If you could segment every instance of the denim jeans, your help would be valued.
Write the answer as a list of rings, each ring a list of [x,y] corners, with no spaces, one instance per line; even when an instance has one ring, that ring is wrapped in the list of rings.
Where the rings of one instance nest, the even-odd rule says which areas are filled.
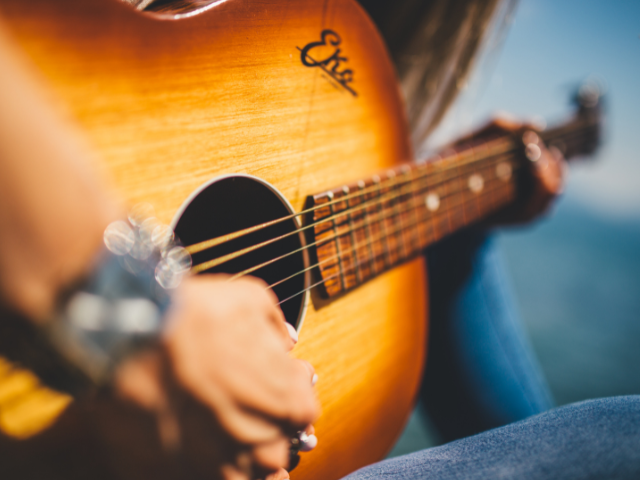
[[[483,232],[467,231],[431,247],[427,252],[430,286],[430,319],[429,354],[420,400],[442,440],[451,443],[374,464],[350,475],[344,480],[361,480],[385,477],[391,480],[418,479],[640,479],[640,396],[632,396],[594,400],[554,409],[551,395],[523,329],[495,242]]]
[[[367,480],[371,479],[404,480],[422,479],[445,480],[459,479],[568,480],[597,479],[608,480],[640,478],[640,395],[592,400],[554,409],[527,419],[440,446],[384,461],[362,469],[348,476],[343,480]]]
[[[546,411],[554,406],[550,392],[523,327],[500,253],[493,238],[482,231],[468,230],[431,247],[426,251],[429,278],[430,324],[427,362],[420,400],[443,441],[451,441],[516,421]]]

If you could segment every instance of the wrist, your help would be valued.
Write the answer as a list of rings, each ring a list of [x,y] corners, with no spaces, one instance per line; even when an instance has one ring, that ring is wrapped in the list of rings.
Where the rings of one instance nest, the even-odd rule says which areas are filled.
[[[152,343],[157,339],[163,326],[164,314],[169,304],[171,292],[191,267],[190,258],[184,249],[174,243],[171,229],[161,225],[152,217],[141,223],[120,221],[110,224],[104,232],[104,249],[84,268],[89,272],[70,282],[66,282],[55,300],[51,300],[51,314],[20,321],[25,310],[13,309],[14,315],[7,311],[6,320],[0,323],[0,330],[11,329],[10,336],[21,340],[7,343],[0,341],[0,349],[4,349],[11,358],[36,372],[50,386],[77,395],[110,381],[117,365],[126,357]]]
[[[156,341],[164,325],[164,317],[170,303],[171,294],[191,268],[191,259],[185,249],[176,244],[172,230],[161,224],[152,216],[152,211],[138,211],[129,216],[129,221],[116,221],[108,226],[104,234],[105,248],[90,275],[62,294],[58,302],[54,319],[42,329],[54,348],[74,367],[80,370],[94,385],[101,385],[110,381],[118,365],[123,359]]]
[[[44,326],[52,320],[60,296],[72,286],[88,276],[96,267],[96,261],[104,248],[103,233],[107,225],[118,217],[119,210],[111,204],[104,206],[100,215],[86,215],[78,220],[77,225],[61,225],[57,231],[52,227],[39,229],[34,232],[27,232],[29,226],[12,222],[15,234],[0,236],[4,248],[0,260],[0,302],[5,307],[20,314],[25,320],[37,326]]]

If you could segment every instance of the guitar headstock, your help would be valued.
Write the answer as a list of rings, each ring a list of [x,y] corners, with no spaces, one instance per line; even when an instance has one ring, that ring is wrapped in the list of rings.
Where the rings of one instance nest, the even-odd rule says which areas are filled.
[[[587,81],[580,86],[572,97],[572,101],[576,109],[572,119],[566,123],[542,132],[541,135],[549,147],[556,147],[564,154],[565,158],[581,157],[593,154],[601,143],[605,101],[603,88],[597,81]]]
[[[574,95],[573,102],[577,108],[576,117],[590,126],[589,134],[586,138],[581,151],[576,154],[588,155],[593,153],[597,149],[601,142],[602,126],[604,118],[604,108],[605,100],[603,87],[595,81],[589,81],[582,84]]]

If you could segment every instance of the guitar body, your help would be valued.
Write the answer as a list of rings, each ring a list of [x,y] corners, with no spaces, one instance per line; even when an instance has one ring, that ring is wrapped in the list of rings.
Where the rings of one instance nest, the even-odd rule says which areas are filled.
[[[413,159],[408,132],[394,70],[375,27],[354,0],[269,0],[265,1],[229,0],[183,20],[163,19],[139,13],[115,0],[0,0],[0,11],[9,29],[65,111],[77,121],[100,156],[100,166],[122,197],[129,203],[150,202],[161,220],[169,224],[191,193],[216,176],[238,173],[256,176],[276,187],[298,212],[304,208],[305,197]],[[364,465],[381,459],[393,445],[410,413],[416,395],[424,359],[427,321],[425,267],[421,258],[389,271],[329,303],[310,300],[294,354],[313,363],[320,378],[316,387],[323,411],[316,425],[319,444],[313,452],[304,454],[292,477],[300,480],[334,480]],[[328,57],[338,49],[341,58],[325,67],[303,64],[300,50],[314,41],[321,43],[325,30],[324,42],[308,49],[307,63]],[[218,206],[233,210],[233,203]]]

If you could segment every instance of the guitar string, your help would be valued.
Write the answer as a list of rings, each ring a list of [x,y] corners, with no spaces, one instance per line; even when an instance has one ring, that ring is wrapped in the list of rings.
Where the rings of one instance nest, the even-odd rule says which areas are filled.
[[[338,270],[338,272],[323,279],[286,298],[276,304],[281,305],[286,302],[314,288],[315,287],[332,279],[346,274],[346,272]],[[347,272],[352,269],[355,273],[355,269],[365,263],[371,262],[371,259],[362,260],[358,260],[356,255],[356,262],[354,262],[353,266],[349,267]],[[412,255],[418,253],[419,249],[404,257],[399,257],[398,261],[394,265],[399,264],[411,258]],[[383,270],[378,271],[373,275],[376,275],[390,268],[386,266]],[[358,285],[358,283],[352,287],[340,289],[346,291]],[[265,288],[268,289],[272,288],[272,285]],[[334,258],[335,258],[340,255],[335,255]]]
[[[348,199],[353,198],[361,194],[373,192],[380,188],[385,186],[385,182],[393,182],[395,175],[395,170],[392,168],[388,170],[394,173],[394,177],[389,177],[381,182],[375,183],[357,192],[317,206],[261,224],[218,237],[200,242],[187,247],[190,253],[195,253],[218,245],[225,242],[253,232],[293,218],[305,214],[310,213],[318,209],[335,204]],[[426,161],[412,164],[404,164],[415,170],[427,169],[435,163],[452,161],[457,157],[471,157],[478,153],[479,147],[478,145],[474,148],[468,148],[451,156],[443,157],[437,155]],[[447,171],[451,169],[466,165],[474,161],[461,163],[441,168],[438,173]],[[490,152],[486,157],[496,154],[508,152],[508,150],[504,152]],[[425,171],[419,177],[425,176],[432,172]],[[498,140],[504,141],[506,137],[502,137]],[[481,157],[475,160],[481,161],[484,158]],[[446,149],[441,153],[447,152]]]
[[[379,228],[381,221],[392,219],[395,212],[393,214],[375,218],[373,219],[363,218],[360,224],[354,225],[352,221],[347,230],[339,233],[337,231],[332,237],[321,239],[258,265],[237,273],[228,279],[230,282],[239,278],[308,248],[321,244],[333,242],[344,236],[366,227],[369,222],[377,223]],[[357,255],[356,250],[369,243],[376,242],[400,233],[404,233],[408,228],[430,219],[436,221],[446,214],[447,216],[455,209],[470,201],[463,198],[461,202],[456,203],[452,205],[447,205],[448,208],[436,212],[432,212],[431,215],[426,217],[422,213],[422,218],[407,225],[402,225],[391,232],[386,231],[383,227],[381,234],[376,237],[370,238],[366,242],[351,247],[353,254]],[[416,209],[423,204],[422,198],[413,195],[400,203],[405,207],[401,214],[410,213],[416,213]],[[491,194],[499,190],[499,188],[489,189],[489,185],[497,181],[503,181],[498,177],[493,177],[486,181],[487,188],[483,189],[483,194]],[[335,259],[344,254],[338,254],[292,275],[291,277],[298,275],[329,260]],[[445,196],[441,197],[441,201],[444,205],[447,200],[454,198],[460,195],[462,191],[457,191]],[[289,278],[277,282],[268,287],[273,287]],[[476,202],[476,204],[478,199],[474,198]],[[506,184],[502,183],[501,186]]]
[[[334,241],[336,237],[331,237],[318,240],[292,251],[240,272],[231,277],[229,281],[234,280],[285,258],[317,245],[319,248],[321,243],[328,243]],[[358,227],[353,227],[345,233],[350,233],[360,228],[365,227],[367,222],[377,222],[379,223],[385,220],[391,219],[398,215],[396,212],[391,212],[386,215],[371,219],[367,217],[366,219],[363,218],[362,223]],[[351,215],[349,209],[336,213],[335,217]],[[454,193],[441,198],[441,202],[459,193]],[[415,203],[415,192],[413,192],[412,199]],[[405,213],[409,211],[408,209],[401,213]],[[326,222],[317,222],[321,224]],[[342,236],[344,233],[336,236]],[[423,203],[421,199],[419,203]],[[378,211],[377,214],[382,213]],[[409,200],[402,202],[405,203]]]
[[[318,205],[305,211],[308,212],[330,207],[334,205],[348,200],[349,198],[360,197],[368,192],[384,190],[388,188],[388,184],[395,180],[392,176],[382,184],[382,182],[374,185],[375,188],[364,189],[351,195],[346,195],[335,200]],[[434,187],[440,183],[448,181],[454,177],[447,177],[444,175],[453,169],[448,168],[435,172],[431,175],[412,175],[410,180],[394,183],[402,188],[413,188],[412,186],[417,180],[430,179],[435,180],[433,184]],[[399,193],[395,190],[388,190],[384,194],[357,206],[356,210],[370,206],[377,202],[394,199]],[[208,241],[206,241],[186,248],[189,253],[196,253],[220,244],[225,242],[213,244]],[[272,225],[281,221],[281,219],[277,219],[273,221],[241,231],[247,233],[251,233]],[[312,227],[316,224],[314,222],[287,233],[283,237],[295,235]],[[226,242],[242,236],[233,233],[226,236],[218,237],[219,239],[224,237]],[[329,218],[322,218],[323,221],[330,220],[336,216]],[[210,268],[216,265],[212,263],[206,267]],[[487,157],[481,160],[485,161],[492,158]],[[292,216],[282,218],[291,219]],[[276,242],[279,239],[271,239]],[[258,248],[265,245],[255,246]],[[400,195],[404,194],[401,190]],[[442,170],[446,170],[443,174]],[[267,241],[266,244],[271,243]],[[243,252],[236,252],[240,254]]]
[[[373,259],[369,258],[361,260],[358,259],[357,249],[367,245],[369,242],[360,243],[358,246],[352,246],[351,251],[354,258],[355,262],[352,261],[353,265],[347,268],[346,272],[338,268],[338,272],[323,279],[290,296],[279,302],[277,305],[280,305],[298,296],[327,281],[342,275],[347,275],[349,271],[353,271],[355,273],[357,268],[366,263],[373,264],[377,261],[377,258],[381,256],[384,252],[374,255]],[[335,255],[301,271],[266,287],[268,289],[272,288],[278,284],[282,283],[293,277],[313,268],[314,268],[327,261],[334,260],[345,253],[339,253]],[[419,248],[413,252],[402,257],[397,250],[395,253],[398,254],[398,260],[396,265],[411,258],[411,256],[417,253],[421,249]],[[376,270],[373,275],[368,278],[370,278],[390,268],[386,266],[381,271],[377,271],[377,269],[371,269]],[[431,228],[433,233],[434,223],[433,219],[434,215],[431,215]],[[342,291],[345,291],[356,286],[361,282],[357,282],[353,287],[345,288],[341,288]],[[492,190],[492,192],[496,192],[501,189],[502,185],[501,186]],[[336,235],[339,236],[345,236],[348,232]],[[451,210],[450,208],[446,213],[448,214]],[[383,240],[379,238],[374,241]],[[417,225],[417,222],[413,223]],[[424,220],[424,213],[423,218]]]
[[[495,156],[503,154],[509,154],[519,149],[511,146],[505,150],[496,152],[485,152],[490,147],[486,147],[487,142],[444,157],[437,155],[425,161],[404,164],[410,168],[409,173],[425,170],[417,176],[402,183],[408,183],[431,175],[445,173],[451,170],[465,167],[474,163],[483,161]],[[371,185],[352,194],[347,195],[323,204],[308,208],[297,213],[292,214],[234,232],[186,246],[187,251],[192,254],[211,248],[248,234],[317,210],[364,194],[374,192],[381,188],[386,188],[386,183],[393,183],[396,177],[395,170],[391,168],[386,171],[392,171],[394,175]],[[433,166],[438,163],[453,162],[458,156],[463,159],[476,156],[482,148],[482,155],[467,162],[458,162],[452,165],[444,166],[436,170]],[[510,137],[501,137],[493,142],[509,143]],[[441,154],[447,152],[446,148]],[[497,150],[497,145],[492,147]]]
[[[363,217],[361,223],[355,225],[350,220],[350,228],[343,232],[334,234],[332,238],[324,238],[298,249],[250,268],[243,271],[239,272],[229,279],[230,281],[255,271],[266,266],[312,246],[316,246],[320,247],[319,243],[326,243],[333,242],[337,238],[367,227],[368,224],[377,222],[378,226],[384,220],[390,219],[397,215],[396,211],[390,214],[375,218]],[[416,209],[423,204],[423,199],[415,194],[400,203],[408,207],[400,213],[416,213]],[[449,205],[450,208],[432,213],[431,217],[441,216],[446,213],[448,215],[454,209],[468,201],[463,199],[459,204]],[[440,198],[441,203],[461,194],[460,190]],[[501,180],[497,177],[487,180],[487,185],[497,180]],[[406,229],[401,226],[401,229],[390,233],[397,233]],[[485,189],[483,193],[491,193],[495,190],[489,190]],[[377,241],[383,237],[372,239],[371,241]],[[350,212],[340,212],[346,216]],[[388,232],[382,232],[384,236]],[[412,205],[407,205],[410,201]]]
[[[402,191],[391,190],[384,194],[355,206],[321,219],[316,222],[309,224],[277,237],[272,238],[259,243],[205,262],[199,264],[192,267],[192,272],[197,273],[217,266],[288,237],[298,234],[321,223],[333,220],[347,213],[352,213],[370,207],[380,205],[386,201],[391,201],[409,193],[415,192],[416,184],[421,185],[425,181],[433,180],[435,181],[426,188],[436,188],[448,182],[454,181],[466,176],[469,172],[465,172],[456,174],[444,179],[442,175],[435,174],[431,176],[423,176],[420,182],[413,181],[401,182],[411,191]],[[492,166],[502,160],[502,157],[495,158],[487,157],[482,160]],[[327,205],[322,203],[321,208]],[[491,164],[488,160],[492,160]],[[477,171],[482,169],[474,169]]]
[[[390,234],[383,232],[377,236],[355,244],[350,249],[352,253],[340,253],[329,257],[291,275],[269,285],[265,288],[270,289],[299,275],[330,261],[338,259],[340,256],[351,255],[357,259],[359,257],[357,250],[367,246],[371,246],[372,243],[382,241],[387,238],[398,233],[403,233],[407,228],[401,227],[396,229]],[[428,227],[430,232],[431,238],[424,246],[420,246],[408,255],[403,256],[399,253],[399,249],[397,246],[394,252],[402,261],[421,249],[425,248],[429,241],[433,241],[435,232],[434,223],[442,220],[443,214],[448,214],[455,208],[461,204],[457,204],[447,210],[444,210],[436,215],[435,212],[430,216],[421,215],[423,217],[407,226],[412,227],[417,226],[423,222],[431,221]],[[369,253],[369,258],[358,263],[358,266],[364,263],[368,263],[375,264],[379,257],[384,254],[386,249],[377,254]],[[329,243],[363,227],[359,226],[325,240]],[[251,272],[240,272],[244,275],[237,274],[227,281],[232,281]],[[505,184],[501,184],[498,188],[491,189],[489,193],[496,193],[500,191]],[[386,267],[382,269],[371,268],[375,275],[382,272]],[[416,234],[412,233],[413,240],[417,236],[418,243],[420,243],[420,231]],[[327,277],[325,281],[329,279],[334,277]],[[350,266],[347,271],[352,268]]]
[[[554,128],[547,131],[543,131],[538,134],[543,140],[545,144],[549,144],[559,138],[564,141],[572,137],[589,136],[590,130],[599,126],[599,122],[595,121],[580,119],[576,119],[563,126]]]
[[[374,266],[377,258],[386,252],[383,252],[373,256],[374,258],[368,258],[360,261],[358,258],[357,250],[363,246],[369,245],[373,242],[369,241],[363,242],[357,245],[353,245],[351,249],[352,254],[356,261],[352,266],[347,268],[347,272],[341,271],[339,268],[337,273],[329,276],[290,296],[279,302],[278,305],[282,305],[283,303],[296,297],[317,286],[341,275],[348,274],[349,270],[357,271],[356,269],[365,263],[373,264]],[[270,289],[300,274],[317,267],[321,264],[331,260],[334,260],[343,254],[339,253],[335,255],[308,267],[303,270],[270,285],[265,288]],[[398,251],[394,252],[398,255],[399,260],[396,264],[405,261],[420,250],[419,248],[403,258]],[[360,227],[357,228],[352,228],[347,232],[340,234],[334,234],[338,237],[343,236],[360,228]],[[431,217],[431,234],[434,233],[434,214]],[[566,137],[578,136],[582,134],[579,132],[572,132],[574,135],[566,135],[565,140],[566,141],[570,140]],[[377,267],[370,270],[376,270],[373,275],[374,276],[388,268],[385,266],[382,271],[377,271]],[[499,187],[492,190],[492,194],[500,190],[504,184]],[[447,216],[452,209],[446,210]],[[384,237],[379,237],[376,241],[382,240]],[[335,236],[328,240],[331,241],[335,239]],[[419,223],[415,221],[412,225]],[[415,196],[411,198],[415,201]],[[439,213],[441,217],[443,212]],[[385,231],[384,234],[389,237]],[[418,237],[420,236],[420,232],[418,232]],[[397,229],[396,231],[392,233],[397,233]],[[424,220],[424,214],[422,216]]]
[[[281,305],[286,302],[306,292],[319,285],[339,276],[347,274],[339,269],[337,273],[329,276],[292,295],[277,303],[277,305]],[[347,271],[352,270],[355,272],[358,267],[365,263],[371,263],[371,259],[360,260],[359,261],[355,246],[352,250],[355,261],[351,267],[348,267]],[[402,258],[399,254],[399,258],[396,264],[397,264],[409,259],[409,258],[420,250],[420,248],[409,255]],[[345,291],[353,287],[343,288],[340,290]],[[334,259],[342,254],[337,254],[331,258]],[[494,192],[501,189],[500,187],[493,190]],[[267,289],[272,288],[274,284],[267,287]],[[384,270],[379,272],[377,271],[373,274],[376,275]],[[316,265],[311,267],[314,268],[319,265]],[[283,280],[285,281],[289,279],[288,278]],[[358,285],[357,282],[354,287]],[[281,281],[275,283],[281,283]],[[375,257],[373,261],[375,262]]]
[[[468,143],[463,150],[457,151],[453,148],[446,148],[432,158],[411,164],[405,164],[411,168],[409,173],[423,169],[427,170],[437,162],[452,162],[457,158],[464,159],[478,154],[480,149],[485,150],[484,155],[470,161],[457,163],[440,169],[437,173],[442,173],[448,170],[466,166],[477,161],[481,161],[489,157],[503,153],[510,153],[521,148],[518,144],[513,148],[497,153],[486,152],[487,148],[492,148],[491,144],[507,144],[515,139],[507,135],[487,140],[479,140],[475,143]],[[190,253],[196,253],[219,245],[248,234],[276,224],[314,211],[376,190],[382,187],[381,183],[375,183],[355,193],[346,195],[332,201],[258,225],[250,227],[191,245],[186,248]],[[587,134],[589,130],[596,125],[592,122],[578,122],[577,124],[558,128],[538,133],[546,141],[552,141],[560,137],[565,143]],[[394,182],[395,171],[392,167],[393,177],[388,178],[383,182]],[[437,172],[425,171],[418,178]],[[453,151],[453,155],[445,155],[449,151]]]
[[[206,261],[192,267],[192,273],[198,273],[222,264],[283,239],[299,233],[317,225],[333,220],[333,221],[342,216],[374,206],[381,207],[387,199],[389,202],[404,195],[416,193],[416,188],[421,190],[437,187],[447,183],[451,183],[464,175],[458,175],[452,176],[438,183],[434,183],[426,186],[423,185],[425,181],[429,182],[429,178],[425,179],[421,182],[411,182],[407,184],[410,190],[398,193],[394,191],[390,192],[394,195],[383,195],[341,211],[317,221],[304,227],[279,236],[222,256],[211,260]],[[483,168],[489,168],[498,163],[502,159],[498,158]]]

